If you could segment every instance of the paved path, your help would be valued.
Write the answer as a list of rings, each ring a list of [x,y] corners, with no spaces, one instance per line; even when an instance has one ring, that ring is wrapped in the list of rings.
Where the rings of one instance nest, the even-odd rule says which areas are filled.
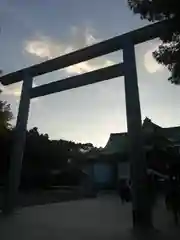
[[[42,206],[30,207],[22,209],[11,217],[4,218],[0,216],[0,240],[10,240],[14,239],[21,240],[27,240],[31,239],[36,240],[46,240],[67,239],[77,240],[85,239],[83,240],[94,239],[102,239],[104,240],[109,239],[113,240],[120,239],[134,239],[131,229],[132,228],[131,221],[131,205],[129,204],[122,206],[118,198],[114,196],[100,196],[99,198],[95,199],[76,201],[52,204]],[[180,239],[180,233],[178,228],[175,228],[171,222],[169,217],[163,207],[158,207],[158,210],[155,215],[156,220],[155,223],[156,227],[161,230],[158,235],[158,239],[174,239],[172,240]],[[143,239],[149,238],[147,236]]]

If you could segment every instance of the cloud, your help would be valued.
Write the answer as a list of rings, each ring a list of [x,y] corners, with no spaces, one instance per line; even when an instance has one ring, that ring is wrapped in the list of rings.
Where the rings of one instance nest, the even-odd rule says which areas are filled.
[[[58,56],[63,55],[76,50],[83,47],[96,43],[101,40],[99,39],[94,37],[91,29],[88,28],[84,29],[84,32],[81,28],[73,27],[72,26],[71,33],[71,43],[65,43],[61,41],[56,41],[53,39],[49,37],[40,35],[32,39],[25,42],[25,46],[24,48],[25,52],[38,57],[44,61],[45,60],[54,58]],[[64,69],[67,74],[70,75],[77,74],[81,74],[87,72],[92,71],[96,69],[109,66],[114,64],[113,60],[108,59],[105,57],[101,57],[101,58],[83,62],[77,64]]]
[[[86,37],[86,41],[87,45],[92,45],[98,42],[99,41],[95,39],[97,38],[94,38],[91,34],[87,34]]]
[[[163,70],[163,66],[157,63],[157,62],[152,55],[152,51],[153,52],[158,49],[158,48],[157,44],[156,46],[154,46],[145,53],[144,58],[144,65],[147,71],[152,74],[158,71],[159,71]]]
[[[58,56],[59,53],[63,53],[64,52],[69,51],[72,49],[68,46],[64,46],[63,44],[59,43],[57,43],[50,38],[45,36],[38,36],[37,39],[29,40],[25,42],[25,51],[31,54],[41,58],[44,59],[50,59],[54,57]]]
[[[104,60],[103,62],[98,64],[99,63],[93,64],[88,63],[88,61],[83,62],[72,66],[68,67],[66,71],[68,72],[66,73],[75,74],[73,73],[81,74],[83,73],[92,71],[98,69],[105,67],[107,67],[114,64],[114,62],[109,60]]]
[[[75,47],[76,48],[82,48],[82,47],[91,45],[101,41],[101,39],[97,37],[94,37],[97,35],[95,29],[92,29],[94,28],[88,26],[82,27],[72,26],[70,30],[71,34],[71,37],[72,41],[71,41]]]
[[[85,31],[84,36],[85,40],[85,44],[89,46],[90,45],[92,45],[101,41],[100,39],[94,37],[93,34],[94,30],[92,29],[86,28]]]

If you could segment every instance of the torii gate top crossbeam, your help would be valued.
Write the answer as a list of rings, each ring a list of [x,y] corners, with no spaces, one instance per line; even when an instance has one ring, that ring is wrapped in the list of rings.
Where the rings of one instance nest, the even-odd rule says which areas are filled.
[[[7,85],[18,82],[22,81],[26,73],[30,74],[33,77],[44,74],[76,64],[80,62],[86,61],[115,51],[122,49],[122,45],[126,38],[130,38],[133,44],[138,44],[155,38],[160,36],[163,31],[164,27],[164,21],[143,27],[138,29],[110,39],[82,49],[76,51],[38,64],[17,71],[0,77],[0,81],[3,85]]]

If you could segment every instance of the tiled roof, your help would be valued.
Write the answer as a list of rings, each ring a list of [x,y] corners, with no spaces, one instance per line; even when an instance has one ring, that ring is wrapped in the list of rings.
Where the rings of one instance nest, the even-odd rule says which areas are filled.
[[[128,138],[127,133],[112,133],[110,136],[110,137],[105,147],[102,151],[102,153],[107,154],[119,153],[123,153],[127,151],[128,145]]]
[[[143,123],[143,134],[146,146],[147,145],[157,144],[160,148],[161,148],[165,146],[170,146],[174,142],[179,142],[180,144],[180,127],[177,127],[163,128],[153,123],[150,119],[146,118]],[[108,141],[106,145],[102,150],[101,153],[104,154],[124,153],[127,152],[128,148],[128,137],[126,132],[122,132],[124,133],[111,133]]]

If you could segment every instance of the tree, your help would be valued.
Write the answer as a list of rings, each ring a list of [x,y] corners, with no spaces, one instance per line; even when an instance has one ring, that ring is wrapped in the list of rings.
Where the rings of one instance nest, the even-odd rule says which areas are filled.
[[[78,169],[78,160],[85,160],[87,157],[87,152],[94,149],[93,145],[90,143],[85,144],[72,142],[73,141],[59,140],[50,140],[48,134],[41,134],[36,126],[28,131],[27,130],[26,139],[25,150],[23,159],[21,179],[21,186],[23,189],[36,188],[42,188],[51,186],[54,175],[53,174],[54,171],[59,174],[64,170],[63,178],[58,178],[57,181],[59,185],[63,184],[64,179],[69,180],[66,182],[72,181],[74,174],[79,174],[76,170],[75,165]],[[73,164],[69,164],[67,160],[72,159]],[[72,176],[72,178],[69,177]]]
[[[171,73],[171,75],[169,79],[172,83],[176,84],[180,84],[180,23],[180,15],[179,0],[128,0],[129,7],[132,9],[135,14],[140,14],[141,19],[146,19],[150,22],[167,20],[165,23],[164,33],[159,37],[162,41],[157,51],[153,52],[153,56],[154,56],[158,63],[162,64],[168,68]]]
[[[12,131],[11,130],[10,126],[11,126],[9,122],[10,122],[13,117],[13,115],[11,111],[10,106],[7,102],[3,101],[0,100],[0,150],[1,148],[0,155],[0,184],[3,184],[4,182],[5,177],[7,173],[8,164],[9,154],[10,152],[11,138],[10,136]]]
[[[9,104],[5,101],[0,101],[0,133],[4,131],[5,130],[6,130],[11,126],[9,122],[13,119],[13,115],[10,108],[10,104]]]
[[[94,149],[93,145],[90,143],[85,144],[72,142],[73,141],[59,140],[50,140],[48,134],[44,134],[40,133],[38,128],[35,127],[26,132],[26,141],[22,165],[21,178],[21,182],[20,187],[25,190],[39,188],[50,187],[53,183],[53,173],[54,171],[59,174],[60,172],[65,171],[65,178],[61,179],[61,178],[56,182],[60,185],[63,184],[64,179],[69,180],[66,182],[72,182],[75,176],[81,173],[77,171],[78,167],[78,160],[83,160],[87,158],[86,154],[90,151]],[[14,133],[13,129],[9,128],[9,122],[12,118],[12,114],[10,109],[10,105],[5,102],[0,101],[0,130],[3,129],[7,131],[3,132],[0,131],[0,144],[1,148],[0,157],[0,185],[4,184],[7,175],[12,144],[13,144],[13,137]],[[73,160],[74,165],[68,163],[69,159]],[[74,167],[77,165],[77,168]]]

